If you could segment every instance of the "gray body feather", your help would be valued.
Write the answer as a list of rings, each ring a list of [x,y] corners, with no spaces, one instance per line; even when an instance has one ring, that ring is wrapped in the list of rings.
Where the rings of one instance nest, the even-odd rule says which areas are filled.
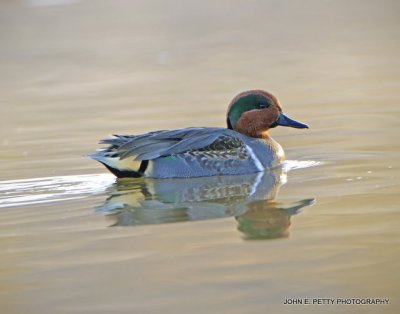
[[[123,167],[118,170],[118,162],[122,165],[127,160],[146,161],[146,167],[141,166],[141,174],[138,168],[139,174],[148,177],[162,178],[181,177],[193,177],[223,175],[255,173],[277,165],[283,159],[283,152],[280,146],[271,139],[266,140],[249,137],[230,129],[201,127],[173,130],[157,131],[139,135],[117,135],[113,138],[103,140],[99,143],[110,145],[108,147],[90,156],[103,163],[109,168],[124,172],[124,176],[130,176]],[[118,161],[108,165],[106,159],[113,159]]]

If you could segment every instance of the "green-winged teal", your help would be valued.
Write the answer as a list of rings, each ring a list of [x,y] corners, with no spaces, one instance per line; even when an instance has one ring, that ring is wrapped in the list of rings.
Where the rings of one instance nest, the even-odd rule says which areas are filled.
[[[227,128],[201,127],[193,127],[181,129],[156,131],[138,135],[115,135],[114,138],[104,139],[100,143],[110,145],[89,156],[103,164],[117,177],[187,178],[192,177],[248,174],[262,171],[273,168],[281,164],[284,159],[284,153],[282,147],[268,135],[268,130],[279,125],[303,129],[308,127],[307,125],[289,118],[283,114],[280,103],[276,97],[268,92],[260,90],[250,90],[239,94],[231,101],[227,113]]]

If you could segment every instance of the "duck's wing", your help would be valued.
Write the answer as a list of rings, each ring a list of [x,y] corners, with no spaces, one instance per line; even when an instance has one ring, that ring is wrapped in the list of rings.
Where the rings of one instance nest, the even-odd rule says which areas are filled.
[[[102,152],[112,156],[122,159],[133,156],[135,160],[151,160],[163,156],[185,153],[192,154],[203,154],[211,158],[237,158],[244,159],[246,154],[246,146],[239,133],[225,128],[189,128],[174,130],[157,131],[139,135],[115,135],[114,138],[103,140],[99,143],[111,145]]]

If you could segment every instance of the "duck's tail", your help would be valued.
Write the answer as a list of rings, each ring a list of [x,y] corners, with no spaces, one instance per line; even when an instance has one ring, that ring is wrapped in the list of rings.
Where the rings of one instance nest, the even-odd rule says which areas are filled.
[[[131,177],[137,178],[143,176],[148,164],[148,160],[135,160],[132,158],[126,158],[121,160],[118,156],[111,156],[107,151],[103,150],[99,150],[97,153],[93,154],[87,155],[87,157],[91,158],[101,163],[112,173],[118,178]]]

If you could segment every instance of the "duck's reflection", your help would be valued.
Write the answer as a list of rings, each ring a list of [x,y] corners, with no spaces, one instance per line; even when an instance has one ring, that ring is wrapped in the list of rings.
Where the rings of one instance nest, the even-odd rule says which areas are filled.
[[[278,205],[274,200],[279,190],[280,186],[286,182],[286,175],[280,168],[273,171],[241,176],[208,177],[189,179],[120,179],[107,191],[110,195],[103,205],[96,209],[108,213],[113,220],[113,226],[120,226],[167,223],[172,222],[201,220],[225,217],[235,217],[238,223],[238,230],[244,234],[246,239],[263,239],[284,237],[289,235],[290,217],[295,214],[302,208],[313,203],[313,199],[306,199],[285,207]]]

